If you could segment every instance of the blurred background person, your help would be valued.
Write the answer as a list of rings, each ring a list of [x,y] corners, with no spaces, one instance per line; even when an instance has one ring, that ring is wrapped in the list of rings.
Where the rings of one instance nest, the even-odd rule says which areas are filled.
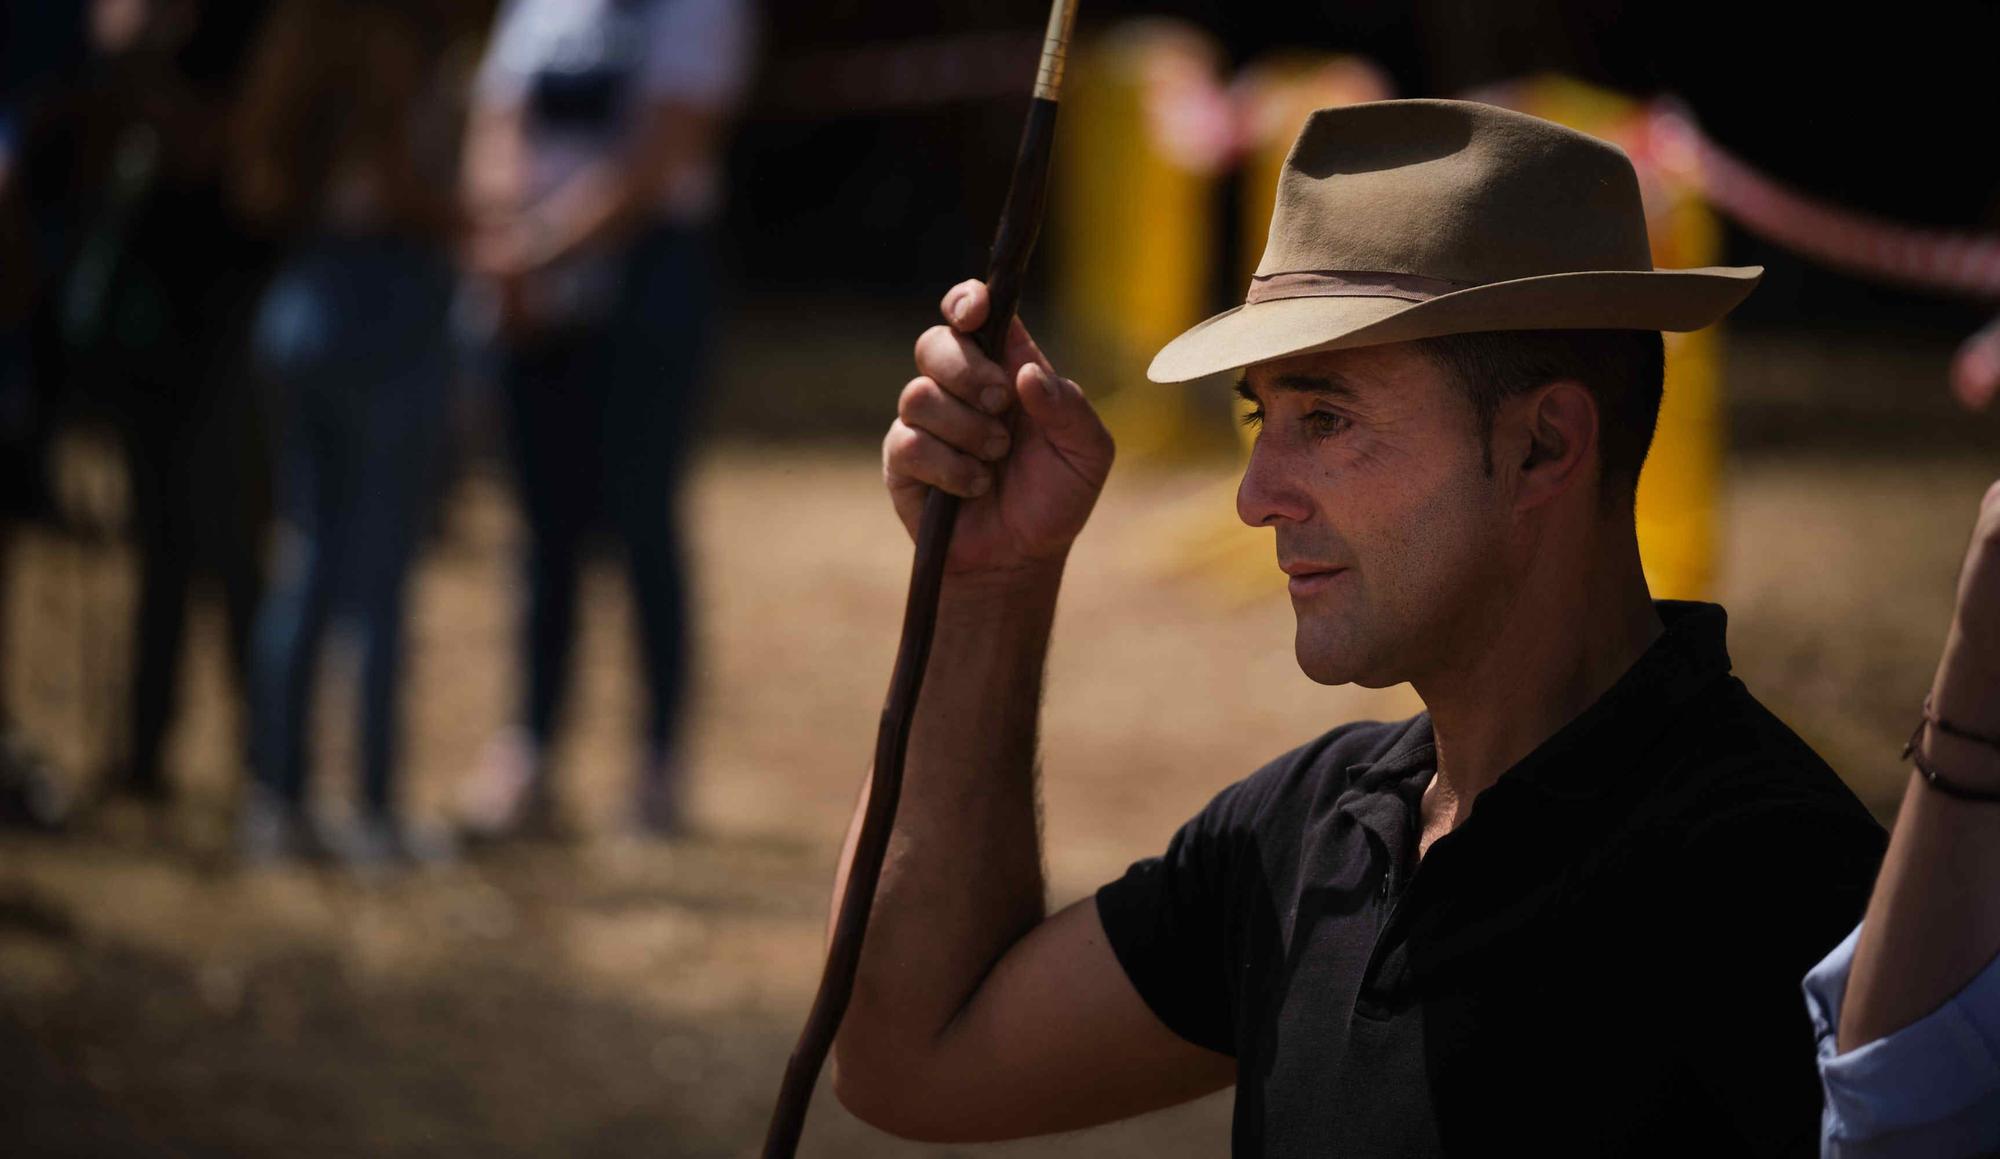
[[[0,609],[6,608],[14,574],[13,551],[19,533],[30,522],[47,519],[52,514],[46,467],[52,413],[50,383],[32,373],[32,323],[46,274],[22,191],[16,157],[25,116],[48,89],[69,82],[86,45],[84,13],[69,5],[16,10],[0,41]],[[41,803],[53,804],[54,769],[24,727],[7,688],[0,684],[0,818],[48,824],[58,817]],[[0,616],[0,655],[8,646],[5,616]]]
[[[454,280],[447,249],[455,209],[451,197],[459,109],[448,59],[453,29],[442,4],[386,0],[280,0],[263,30],[249,74],[234,173],[236,191],[249,214],[282,237],[284,257],[256,311],[252,347],[272,418],[277,525],[269,592],[258,616],[252,656],[252,745],[256,782],[240,819],[240,854],[252,863],[325,849],[352,863],[369,866],[442,852],[401,823],[394,794],[406,581],[433,490],[432,471],[444,430],[448,376],[447,316]],[[345,825],[307,824],[314,679],[330,619],[350,611],[359,645],[359,807]]]
[[[752,30],[745,0],[513,0],[503,6],[475,86],[463,188],[472,222],[469,267],[490,293],[497,321],[498,372],[511,422],[513,462],[528,534],[523,642],[526,682],[519,726],[493,740],[461,799],[467,833],[487,838],[551,826],[550,755],[569,681],[580,565],[592,527],[605,523],[626,548],[648,696],[632,815],[642,829],[668,834],[680,826],[685,773],[679,728],[690,668],[688,566],[676,507],[698,416],[714,290],[711,226],[721,206],[720,162],[726,124],[746,85]]]
[[[243,323],[264,269],[263,251],[230,210],[222,193],[223,132],[233,101],[240,47],[260,8],[247,0],[95,0],[87,6],[88,55],[73,79],[36,103],[23,122],[15,160],[31,237],[49,276],[33,307],[31,362],[39,393],[56,395],[54,422],[111,431],[122,448],[139,574],[123,752],[109,757],[104,788],[158,806],[171,796],[161,763],[167,731],[176,711],[190,587],[200,571],[217,577],[227,612],[230,660],[240,681],[260,582],[258,555],[267,505],[259,422],[241,367]]]

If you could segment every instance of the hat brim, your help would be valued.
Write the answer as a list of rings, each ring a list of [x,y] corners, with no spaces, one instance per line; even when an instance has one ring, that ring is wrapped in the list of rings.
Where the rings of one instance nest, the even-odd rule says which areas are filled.
[[[1184,382],[1263,361],[1292,355],[1471,332],[1537,329],[1616,329],[1693,331],[1720,320],[1749,294],[1763,274],[1763,267],[1702,267],[1651,271],[1580,271],[1538,276],[1476,286],[1416,302],[1381,296],[1324,296],[1285,298],[1241,305],[1203,321],[1169,342],[1151,362],[1147,378],[1160,383]]]

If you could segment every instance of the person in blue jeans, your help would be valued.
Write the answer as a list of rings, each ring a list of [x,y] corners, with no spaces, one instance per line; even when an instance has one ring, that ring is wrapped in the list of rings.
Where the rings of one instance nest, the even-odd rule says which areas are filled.
[[[436,92],[449,29],[418,6],[333,0],[289,0],[274,13],[259,52],[240,185],[247,205],[290,231],[290,250],[262,300],[253,335],[254,358],[271,392],[279,515],[271,589],[258,615],[252,647],[251,734],[256,780],[241,819],[240,851],[248,862],[327,852],[360,867],[441,853],[400,821],[395,795],[400,681],[408,573],[423,525],[444,426],[448,377],[448,317],[455,277],[444,245],[450,230],[449,174],[424,170],[453,153]],[[314,823],[307,809],[314,679],[329,624],[342,613],[352,622],[360,649],[360,803],[349,825]]]
[[[490,838],[555,828],[550,759],[569,676],[580,570],[592,532],[607,529],[627,552],[647,695],[630,818],[641,831],[666,836],[682,829],[686,777],[681,715],[689,681],[690,604],[685,546],[676,507],[700,407],[706,335],[715,309],[711,233],[722,202],[721,158],[725,124],[746,84],[751,36],[749,5],[742,0],[507,0],[474,87],[463,185],[471,235],[467,266],[493,307],[500,382],[511,418],[514,467],[528,530],[522,639],[526,675],[518,724],[496,738],[462,796],[461,819],[469,835]]]
[[[608,529],[625,548],[634,599],[646,693],[636,819],[656,829],[678,825],[678,727],[688,682],[690,625],[687,551],[676,506],[689,457],[709,307],[709,242],[705,229],[662,223],[636,238],[621,259],[617,306],[604,324],[522,340],[509,349],[501,370],[519,493],[529,533],[525,565],[527,603],[523,634],[526,654],[525,729],[537,765],[556,733],[572,657],[580,574],[592,533]],[[521,807],[526,812],[549,809],[548,782],[537,766]]]
[[[394,237],[323,236],[297,254],[274,281],[259,318],[256,354],[276,391],[278,535],[270,593],[260,611],[253,643],[253,750],[261,799],[245,833],[247,853],[278,852],[303,840],[313,682],[329,620],[337,609],[350,612],[360,647],[360,757],[362,812],[355,825],[332,840],[339,852],[372,862],[390,855],[405,838],[394,821],[394,771],[407,578],[433,482],[430,469],[442,438],[447,373],[444,323],[452,282],[444,257],[422,244]]]

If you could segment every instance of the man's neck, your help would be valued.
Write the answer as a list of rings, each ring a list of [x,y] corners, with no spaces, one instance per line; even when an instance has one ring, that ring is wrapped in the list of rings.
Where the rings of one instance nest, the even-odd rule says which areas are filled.
[[[1622,563],[1592,575],[1529,575],[1477,645],[1460,654],[1452,670],[1415,683],[1432,719],[1439,768],[1426,795],[1424,845],[1463,822],[1480,792],[1604,694],[1664,631],[1638,564],[1636,546],[1628,540],[1608,555]]]

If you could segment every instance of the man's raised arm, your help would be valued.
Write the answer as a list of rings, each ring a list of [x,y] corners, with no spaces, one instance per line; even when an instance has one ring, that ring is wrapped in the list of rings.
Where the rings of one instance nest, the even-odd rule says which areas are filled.
[[[1966,739],[1963,730],[1990,738],[2000,734],[2000,482],[1986,493],[1961,572],[1956,609],[1927,705],[1932,716],[1950,723],[1951,729],[1927,727],[1915,755],[1954,785],[1988,796],[1988,801],[1967,801],[1929,786],[1913,771],[1855,951],[1838,1028],[1838,1046],[1844,1054],[1901,1030],[1943,1005],[2000,954],[2000,803],[2000,753],[1992,743]]]
[[[915,348],[919,375],[905,387],[884,447],[884,478],[900,516],[914,534],[927,486],[962,496],[924,691],[913,724],[898,818],[879,885],[853,998],[834,1049],[835,1092],[853,1113],[893,1133],[935,1140],[993,1139],[1064,1130],[1135,1114],[1217,1089],[1233,1079],[1232,1060],[1184,1042],[1159,1023],[1133,989],[1107,944],[1091,898],[1046,918],[1036,799],[1036,729],[1043,668],[1063,566],[1112,465],[1112,439],[1075,384],[1058,377],[1017,320],[1001,366],[983,357],[969,336],[986,318],[985,286],[969,281],[948,292],[942,307],[950,324],[926,331]],[[866,795],[865,787],[836,880],[836,901],[844,885]]]

